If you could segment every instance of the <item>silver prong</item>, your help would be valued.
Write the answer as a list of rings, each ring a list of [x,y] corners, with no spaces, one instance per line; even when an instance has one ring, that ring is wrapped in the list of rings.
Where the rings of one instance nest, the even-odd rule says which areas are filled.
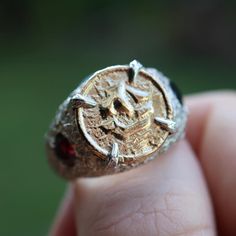
[[[130,77],[131,81],[134,81],[142,67],[143,67],[141,63],[140,63],[136,60],[134,60],[130,62],[129,65],[130,67],[133,71],[133,76],[131,79]]]
[[[95,100],[90,97],[81,95],[82,94],[75,94],[71,99],[73,103],[77,106],[88,107],[95,107],[97,104]]]
[[[176,131],[176,124],[175,122],[168,119],[163,118],[159,117],[155,117],[154,119],[156,123],[160,125],[161,127],[165,129],[171,133],[177,132]]]

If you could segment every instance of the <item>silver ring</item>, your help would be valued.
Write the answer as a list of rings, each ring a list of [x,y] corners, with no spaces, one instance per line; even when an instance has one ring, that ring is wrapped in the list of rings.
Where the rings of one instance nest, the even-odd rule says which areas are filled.
[[[186,109],[183,104],[181,95],[176,86],[166,77],[156,69],[143,67],[140,63],[135,60],[128,65],[121,65],[111,66],[96,72],[90,76],[70,94],[68,98],[60,106],[55,118],[50,127],[49,131],[46,136],[48,159],[52,167],[62,176],[67,179],[73,179],[78,177],[107,175],[125,171],[143,164],[157,157],[168,149],[174,143],[183,137],[187,118],[187,114]]]

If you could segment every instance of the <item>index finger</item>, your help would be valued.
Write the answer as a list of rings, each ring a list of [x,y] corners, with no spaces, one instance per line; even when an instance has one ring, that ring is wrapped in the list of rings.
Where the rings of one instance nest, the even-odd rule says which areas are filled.
[[[236,112],[235,108],[236,100],[236,93],[232,91],[233,92],[219,92],[202,94],[188,97],[186,101],[190,111],[189,120],[187,128],[187,136],[201,163],[208,185],[214,205],[219,235],[236,235],[236,230],[235,220],[236,218],[236,206],[235,202],[236,196],[236,177],[235,173],[236,165]]]

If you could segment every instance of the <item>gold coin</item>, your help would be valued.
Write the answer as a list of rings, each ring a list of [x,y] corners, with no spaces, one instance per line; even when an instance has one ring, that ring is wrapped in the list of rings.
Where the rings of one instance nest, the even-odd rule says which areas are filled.
[[[155,117],[170,120],[173,116],[173,111],[166,95],[166,92],[159,80],[141,69],[134,79],[129,79],[130,68],[127,66],[115,66],[99,71],[92,76],[83,86],[80,93],[82,96],[95,105],[87,106],[81,106],[77,108],[77,121],[79,126],[87,140],[94,148],[102,159],[106,159],[112,151],[114,144],[118,151],[117,153],[120,163],[132,162],[138,160],[143,160],[159,149],[169,135],[169,131],[155,121]]]

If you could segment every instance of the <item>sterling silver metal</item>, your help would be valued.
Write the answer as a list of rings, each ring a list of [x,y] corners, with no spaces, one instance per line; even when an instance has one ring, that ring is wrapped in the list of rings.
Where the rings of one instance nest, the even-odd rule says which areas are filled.
[[[172,144],[176,142],[184,136],[184,131],[187,119],[187,113],[185,108],[177,91],[175,91],[169,79],[157,70],[152,68],[145,68],[135,60],[128,65],[120,65],[108,67],[96,72],[74,90],[59,108],[55,118],[52,123],[46,136],[48,159],[52,167],[62,176],[67,179],[73,179],[79,177],[108,175],[128,170],[143,164],[157,157],[169,149]]]

